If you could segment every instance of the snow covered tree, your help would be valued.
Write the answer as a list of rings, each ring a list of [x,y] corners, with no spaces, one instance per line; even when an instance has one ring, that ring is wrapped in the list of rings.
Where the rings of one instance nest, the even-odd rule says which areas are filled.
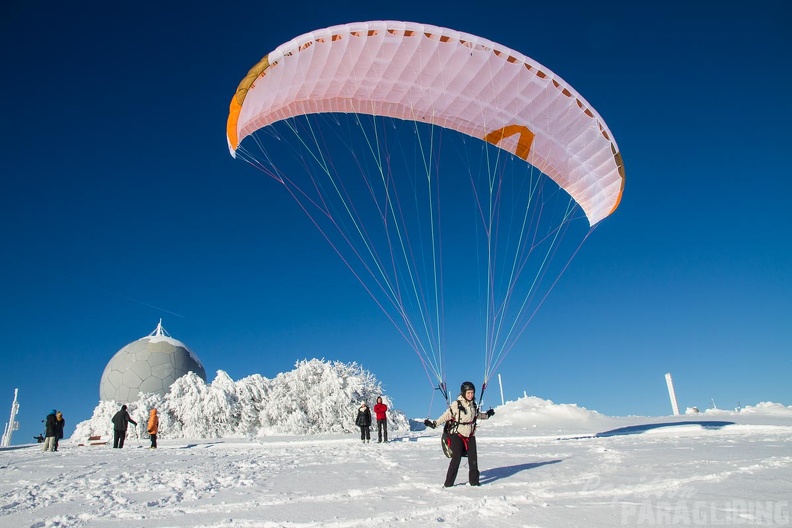
[[[127,435],[132,438],[145,436],[148,413],[151,408],[157,408],[160,416],[159,437],[164,438],[192,438],[251,437],[281,434],[289,435],[358,432],[354,422],[357,409],[364,400],[371,407],[379,395],[390,407],[391,403],[375,376],[357,364],[312,359],[297,362],[293,371],[279,374],[271,380],[258,375],[253,375],[234,382],[226,372],[220,370],[209,385],[192,372],[176,380],[165,395],[141,394],[138,401],[127,403],[129,414],[140,424]],[[123,402],[100,402],[94,411],[92,418],[77,425],[74,437],[81,440],[93,435],[112,437],[111,419]],[[391,409],[389,413],[389,429],[396,431],[409,430],[409,423],[402,412]]]

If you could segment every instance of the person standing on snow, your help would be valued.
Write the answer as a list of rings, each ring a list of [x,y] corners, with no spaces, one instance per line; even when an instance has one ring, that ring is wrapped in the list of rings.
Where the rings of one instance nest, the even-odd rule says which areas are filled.
[[[56,414],[56,432],[53,451],[57,451],[60,439],[64,438],[65,421],[62,414],[59,410]]]
[[[370,428],[372,420],[371,413],[365,402],[363,402],[359,408],[355,424],[360,427],[361,433],[361,440],[365,443],[370,442]]]
[[[383,402],[382,397],[378,397],[375,405],[373,409],[376,417],[378,433],[378,443],[382,443],[384,437],[384,442],[388,443],[387,424],[387,419],[386,412],[388,408]]]
[[[150,410],[150,415],[148,423],[147,430],[150,436],[151,444],[150,448],[153,449],[157,448],[157,440],[158,426],[159,422],[158,417],[157,410],[154,408]]]
[[[424,424],[428,427],[434,428],[438,425],[447,422],[453,422],[449,431],[450,445],[452,454],[444,484],[444,487],[452,487],[455,482],[462,455],[466,454],[468,459],[469,473],[469,485],[474,486],[480,486],[476,441],[474,434],[477,420],[484,420],[494,415],[494,410],[490,409],[485,413],[479,412],[475,400],[475,387],[473,383],[467,381],[461,384],[461,394],[453,404],[435,421],[425,420]]]
[[[56,416],[57,412],[54,408],[47,416],[45,422],[45,439],[42,447],[42,451],[55,451],[56,440],[57,436],[57,421]]]
[[[131,423],[137,427],[137,422],[131,419],[130,415],[128,414],[126,405],[122,405],[121,410],[116,413],[112,419],[114,427],[114,435],[113,448],[123,448],[128,423]]]

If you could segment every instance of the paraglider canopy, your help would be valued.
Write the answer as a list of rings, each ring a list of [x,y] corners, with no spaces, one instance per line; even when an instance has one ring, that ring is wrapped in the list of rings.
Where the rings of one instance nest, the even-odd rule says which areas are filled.
[[[476,290],[469,310],[482,324],[461,323],[465,328],[480,327],[480,345],[486,357],[482,394],[490,376],[511,349],[593,228],[618,208],[624,186],[624,169],[620,151],[604,120],[578,92],[547,67],[520,53],[485,38],[437,26],[409,22],[373,21],[340,25],[309,32],[281,45],[262,58],[240,82],[230,104],[226,133],[229,151],[269,175],[291,195],[417,354],[447,400],[444,359],[446,315],[445,295],[451,284]],[[460,139],[450,157],[444,132]],[[461,263],[477,276],[468,278],[451,266]],[[464,234],[448,233],[448,227],[463,226]],[[585,218],[585,230],[576,227]]]
[[[278,121],[301,114],[332,112],[362,113],[430,123],[485,140],[533,164],[563,187],[581,206],[592,225],[612,213],[619,205],[624,183],[623,162],[614,138],[600,117],[586,100],[553,72],[524,55],[480,37],[440,27],[407,22],[379,21],[340,25],[308,33],[281,45],[257,63],[240,83],[230,105],[226,137],[233,156],[242,140],[254,131]]]

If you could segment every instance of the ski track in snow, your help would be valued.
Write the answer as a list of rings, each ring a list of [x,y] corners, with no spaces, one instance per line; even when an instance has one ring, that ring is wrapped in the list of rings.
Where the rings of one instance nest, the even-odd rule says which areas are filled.
[[[467,467],[464,458],[455,488],[441,488],[447,465],[435,433],[414,433],[387,444],[363,444],[351,436],[291,439],[197,441],[165,440],[157,450],[146,449],[135,442],[119,451],[106,446],[78,447],[72,442],[63,442],[58,453],[41,453],[37,445],[0,451],[0,527],[196,527],[209,528],[286,527],[290,528],[378,526],[614,526],[640,505],[703,501],[728,508],[729,501],[786,501],[792,490],[792,427],[733,426],[715,432],[692,426],[605,438],[565,439],[555,436],[498,436],[502,431],[482,428],[478,435],[482,487],[467,487]]]

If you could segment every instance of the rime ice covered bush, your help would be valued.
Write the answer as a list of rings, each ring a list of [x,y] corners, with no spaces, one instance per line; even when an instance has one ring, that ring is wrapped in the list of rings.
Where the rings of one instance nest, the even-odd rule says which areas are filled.
[[[215,379],[208,384],[191,372],[175,381],[166,395],[146,394],[134,402],[100,402],[89,420],[79,423],[72,438],[81,441],[92,435],[112,436],[111,418],[125,403],[132,418],[139,423],[137,430],[131,425],[127,437],[144,436],[150,408],[158,409],[160,416],[159,432],[161,438],[203,438],[356,432],[354,422],[359,404],[364,401],[371,407],[379,395],[390,408],[391,402],[374,376],[357,364],[312,359],[297,362],[293,371],[279,374],[272,380],[256,374],[234,382],[225,371],[218,371]],[[410,425],[402,412],[389,409],[389,430],[407,431]]]

